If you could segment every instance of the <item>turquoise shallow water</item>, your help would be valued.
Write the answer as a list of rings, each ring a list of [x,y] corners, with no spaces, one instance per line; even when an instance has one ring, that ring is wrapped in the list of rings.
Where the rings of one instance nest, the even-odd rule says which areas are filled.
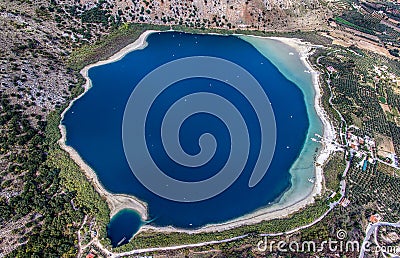
[[[314,142],[310,140],[316,134],[323,135],[323,125],[320,118],[317,114],[315,108],[315,90],[312,82],[312,78],[311,74],[307,72],[307,69],[300,59],[298,54],[295,49],[277,40],[247,36],[239,36],[251,44],[274,64],[285,77],[297,85],[303,93],[309,121],[309,127],[305,143],[301,152],[298,158],[291,167],[290,172],[292,176],[292,187],[289,192],[292,193],[286,198],[300,200],[308,196],[312,192],[313,186],[307,179],[315,177],[315,169],[314,160],[317,153],[317,149],[321,147],[319,143]]]
[[[296,197],[306,196],[313,188],[307,179],[314,176],[313,161],[318,144],[311,141],[310,137],[315,133],[322,134],[322,126],[314,110],[314,93],[310,74],[304,73],[305,68],[297,56],[288,54],[294,50],[277,41],[264,42],[246,38],[251,44],[234,36],[194,35],[174,32],[151,34],[148,39],[148,46],[144,49],[131,52],[119,61],[90,69],[89,73],[93,86],[84,96],[75,102],[64,118],[63,122],[67,130],[67,144],[75,148],[81,156],[96,172],[102,184],[111,192],[131,194],[148,203],[152,224],[159,226],[171,225],[182,228],[197,228],[207,224],[223,222],[245,215],[276,201],[289,189],[296,189]],[[159,134],[161,121],[167,109],[178,99],[194,92],[209,92],[220,95],[229,100],[238,109],[245,119],[251,142],[248,162],[239,178],[230,188],[214,198],[204,201],[192,203],[185,203],[170,201],[160,197],[147,190],[135,177],[127,163],[122,145],[122,119],[127,101],[133,89],[144,76],[159,66],[173,60],[192,56],[209,56],[223,58],[239,65],[251,73],[262,86],[271,102],[274,111],[278,134],[274,157],[265,177],[253,188],[248,188],[248,182],[260,149],[260,130],[255,112],[243,96],[222,82],[203,78],[194,78],[182,81],[173,85],[158,98],[151,110],[146,130],[155,137],[147,138],[150,151],[158,166],[165,168],[165,173],[179,180],[196,181],[211,177],[223,167],[230,149],[231,141],[227,127],[216,117],[201,113],[192,116],[182,125],[179,136],[182,147],[187,153],[194,155],[199,152],[198,140],[202,134],[207,133],[214,135],[218,146],[214,156],[209,163],[194,170],[175,164],[168,157],[163,149]]]

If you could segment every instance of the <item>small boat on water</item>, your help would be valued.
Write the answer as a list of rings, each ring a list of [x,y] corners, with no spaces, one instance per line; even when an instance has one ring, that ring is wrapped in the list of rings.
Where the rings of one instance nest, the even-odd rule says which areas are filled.
[[[315,182],[314,179],[310,178],[307,180],[311,183],[314,183]]]

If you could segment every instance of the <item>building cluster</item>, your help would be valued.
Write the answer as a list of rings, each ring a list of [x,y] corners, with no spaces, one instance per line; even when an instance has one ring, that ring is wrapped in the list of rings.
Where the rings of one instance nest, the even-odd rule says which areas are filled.
[[[368,164],[375,164],[376,160],[376,145],[374,140],[368,136],[361,137],[355,134],[350,131],[347,131],[346,136],[347,144],[350,149],[350,150],[357,158],[361,159],[361,163],[360,161],[358,165],[362,168],[363,171],[367,170]]]
[[[371,153],[370,157],[373,158],[375,157],[376,146],[375,142],[371,137],[367,136],[361,137],[356,135],[349,131],[348,131],[346,135],[346,138],[348,146],[352,149],[356,151],[358,151],[362,150]]]
[[[387,165],[397,168],[399,168],[398,158],[395,153],[390,153],[384,157],[377,155],[377,150],[375,141],[371,137],[367,136],[361,137],[355,134],[350,129],[346,134],[347,145],[353,153],[357,158],[362,159],[358,166],[361,166],[364,172],[367,168],[368,163],[374,164],[378,161]]]

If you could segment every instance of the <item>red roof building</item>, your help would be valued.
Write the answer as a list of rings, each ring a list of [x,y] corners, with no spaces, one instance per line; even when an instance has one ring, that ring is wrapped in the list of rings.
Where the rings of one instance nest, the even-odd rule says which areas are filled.
[[[370,222],[372,223],[376,223],[380,221],[381,220],[381,216],[378,214],[374,214],[376,215],[371,215],[369,219]]]

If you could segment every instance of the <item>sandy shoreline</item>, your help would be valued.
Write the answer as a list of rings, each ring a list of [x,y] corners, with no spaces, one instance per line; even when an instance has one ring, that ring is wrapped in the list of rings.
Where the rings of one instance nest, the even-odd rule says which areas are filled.
[[[332,146],[324,144],[320,151],[316,161],[319,165],[315,166],[315,183],[311,194],[305,198],[294,203],[288,205],[289,200],[282,200],[282,203],[279,202],[270,206],[227,222],[207,225],[199,229],[191,230],[175,228],[171,226],[165,227],[156,227],[148,225],[142,226],[138,233],[142,231],[152,230],[160,232],[176,232],[195,233],[221,231],[245,225],[255,224],[265,220],[285,217],[314,202],[314,196],[321,194],[323,176],[322,165],[334,150]],[[112,194],[106,191],[99,181],[95,172],[87,165],[73,148],[65,145],[66,135],[65,127],[60,124],[60,129],[62,133],[62,137],[59,142],[62,148],[67,151],[78,165],[85,171],[86,175],[93,183],[97,191],[106,198],[107,202],[110,207],[112,216],[122,209],[127,208],[135,210],[139,213],[143,220],[148,220],[148,215],[147,204],[130,195]],[[327,115],[320,104],[321,94],[319,83],[319,73],[313,69],[311,65],[308,61],[312,45],[302,42],[298,39],[284,38],[268,38],[283,42],[293,48],[298,52],[303,63],[311,73],[315,92],[315,98],[314,107],[323,124],[324,130],[324,138],[330,140],[335,139],[335,132],[328,119]],[[124,48],[107,60],[96,63],[85,67],[80,73],[86,78],[85,91],[80,97],[92,86],[88,75],[88,70],[93,67],[117,61],[131,51],[142,48],[146,46],[146,39],[148,35],[157,31],[146,31],[133,43]],[[66,113],[68,108],[63,112],[62,117]]]
[[[110,217],[114,216],[118,212],[123,209],[131,209],[137,211],[143,221],[148,220],[148,212],[147,203],[144,202],[132,196],[123,194],[114,194],[107,191],[102,185],[98,179],[97,175],[93,169],[82,159],[76,150],[71,147],[66,145],[67,134],[65,126],[60,123],[59,128],[62,136],[59,142],[61,148],[68,152],[70,156],[80,167],[84,171],[87,178],[92,182],[95,189],[101,196],[105,198],[110,209]],[[109,58],[109,59],[92,64],[85,67],[80,72],[86,80],[84,87],[84,92],[70,103],[68,107],[63,112],[61,115],[61,120],[63,119],[65,114],[70,108],[76,100],[83,96],[92,86],[91,80],[88,76],[88,70],[93,67],[98,66],[117,61],[124,57],[128,53],[134,50],[144,48],[147,44],[146,40],[147,36],[157,31],[149,31],[151,30],[145,32],[133,43],[125,47]]]
[[[181,229],[170,226],[166,227],[143,226],[139,231],[151,230],[165,232],[183,232],[191,234],[194,233],[213,232],[226,230],[242,226],[256,224],[268,220],[285,217],[301,209],[314,202],[314,197],[322,193],[322,189],[323,171],[322,166],[327,160],[334,150],[334,147],[330,145],[324,144],[315,162],[320,166],[315,166],[315,183],[312,191],[307,197],[287,206],[287,202],[291,202],[282,198],[279,202],[268,207],[262,208],[254,212],[235,219],[233,220],[217,224],[213,224],[207,225],[198,229],[192,230]],[[268,37],[268,39],[277,40],[292,47],[299,53],[301,61],[311,73],[315,92],[314,107],[323,124],[324,131],[322,136],[330,142],[336,138],[336,133],[329,121],[328,117],[320,104],[321,95],[321,91],[319,83],[319,72],[315,71],[308,61],[308,58],[311,53],[312,45],[308,43],[303,42],[299,39],[285,38]],[[265,37],[254,36],[254,37],[265,38]]]

